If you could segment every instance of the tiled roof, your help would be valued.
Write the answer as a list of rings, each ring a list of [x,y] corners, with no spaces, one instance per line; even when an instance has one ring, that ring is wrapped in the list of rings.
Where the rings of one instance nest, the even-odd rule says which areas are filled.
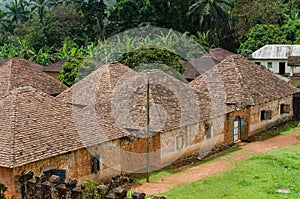
[[[288,65],[291,66],[300,66],[300,56],[289,56],[288,59]]]
[[[210,69],[218,63],[220,63],[217,61],[212,59],[212,58],[208,56],[204,56],[202,57],[188,61],[182,60],[180,60],[180,62],[184,67],[186,69],[183,75],[186,79],[191,80],[195,79],[205,72]]]
[[[58,61],[48,66],[43,67],[42,70],[45,72],[56,72],[60,73],[62,70],[63,65],[68,61],[67,57],[66,59]]]
[[[223,60],[232,55],[233,55],[235,54],[231,52],[221,48],[211,48],[209,52],[209,56],[210,55],[212,59],[217,60],[219,62],[223,61]]]
[[[186,84],[162,72],[157,70],[138,73],[119,63],[112,63],[103,66],[58,96],[57,99],[73,104],[78,107],[83,106],[92,106],[96,111],[98,121],[101,128],[109,131],[120,132],[120,129],[127,131],[127,129],[141,129],[145,127],[146,118],[146,98],[147,94],[146,90],[146,79],[149,79],[151,98],[150,96],[151,108],[151,113],[150,115],[153,129],[157,131],[160,130],[174,129],[188,123],[196,123],[203,114],[199,115],[200,111],[196,112],[194,106],[190,106],[194,98],[194,105],[198,104],[198,97],[193,90]],[[110,124],[109,129],[103,124]],[[163,123],[163,127],[158,126]]]
[[[19,87],[27,86],[31,86],[39,90],[52,95],[56,95],[64,91],[67,87],[58,81],[41,71],[42,66],[37,64],[32,63],[27,60],[19,58],[14,58],[12,59],[6,59],[0,62],[0,96],[6,95],[9,91]]]
[[[223,104],[232,105],[254,105],[263,103],[290,95],[299,91],[298,90],[285,81],[279,78],[274,74],[263,69],[262,68],[241,55],[232,55],[198,78],[189,84],[200,92],[204,92],[201,85],[206,84],[209,89],[213,99],[219,99],[219,106]],[[216,107],[213,104],[212,107]],[[220,109],[224,111],[224,108]]]
[[[68,152],[84,147],[77,133],[72,117],[73,111],[71,106],[57,102],[53,97],[45,93],[38,91],[31,87],[22,87],[10,91],[10,93],[0,99],[0,155],[0,166],[13,168],[22,165]]]

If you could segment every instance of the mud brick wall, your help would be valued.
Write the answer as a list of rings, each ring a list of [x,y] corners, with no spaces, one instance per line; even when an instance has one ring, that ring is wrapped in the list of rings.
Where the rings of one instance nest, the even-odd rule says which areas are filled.
[[[262,104],[254,106],[251,107],[250,114],[250,122],[249,130],[250,134],[254,134],[272,127],[279,124],[280,123],[287,121],[293,118],[293,98],[292,96],[288,96],[279,100],[274,100],[267,103]],[[272,119],[268,120],[269,119],[261,121],[261,119],[260,115],[262,110],[268,110],[272,111]],[[283,104],[290,105],[290,113],[280,114],[280,104]]]

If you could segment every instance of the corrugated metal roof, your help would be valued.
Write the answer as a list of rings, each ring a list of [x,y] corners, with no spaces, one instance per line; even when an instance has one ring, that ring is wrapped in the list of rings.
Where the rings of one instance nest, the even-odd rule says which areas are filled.
[[[251,58],[254,59],[286,59],[290,56],[300,56],[300,45],[265,45],[265,46],[259,49],[253,53],[252,54]]]

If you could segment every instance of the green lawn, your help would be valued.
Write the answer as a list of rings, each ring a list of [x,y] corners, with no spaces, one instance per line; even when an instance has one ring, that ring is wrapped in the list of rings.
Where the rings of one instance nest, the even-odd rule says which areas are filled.
[[[199,199],[203,198],[214,199],[224,198],[231,199],[257,199],[264,198],[268,199],[279,198],[289,198],[296,199],[300,198],[300,145],[298,146],[279,149],[270,153],[261,155],[256,155],[244,161],[235,168],[227,172],[222,173],[216,176],[193,183],[175,188],[169,192],[162,194],[169,199],[175,198],[180,199]],[[278,194],[275,190],[279,188],[289,189],[291,192],[287,194]]]

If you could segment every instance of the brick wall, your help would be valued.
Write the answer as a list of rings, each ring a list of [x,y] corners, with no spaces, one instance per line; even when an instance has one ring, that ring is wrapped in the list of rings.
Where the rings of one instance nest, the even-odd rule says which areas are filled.
[[[271,127],[285,121],[290,120],[293,116],[293,96],[289,96],[278,100],[274,100],[267,103],[261,104],[256,106],[252,106],[250,109],[250,134],[254,134]],[[268,119],[261,121],[261,111],[264,110],[268,110],[272,111],[272,119]],[[286,104],[290,105],[290,113],[280,114],[280,104]]]
[[[247,140],[247,139],[249,135],[249,128],[248,130],[249,124],[249,117],[250,109],[248,108],[244,108],[246,109],[239,110],[229,113],[226,114],[226,118],[224,136],[224,144],[228,144],[233,143],[234,120],[238,117],[242,120],[240,128],[239,137],[240,140]]]

